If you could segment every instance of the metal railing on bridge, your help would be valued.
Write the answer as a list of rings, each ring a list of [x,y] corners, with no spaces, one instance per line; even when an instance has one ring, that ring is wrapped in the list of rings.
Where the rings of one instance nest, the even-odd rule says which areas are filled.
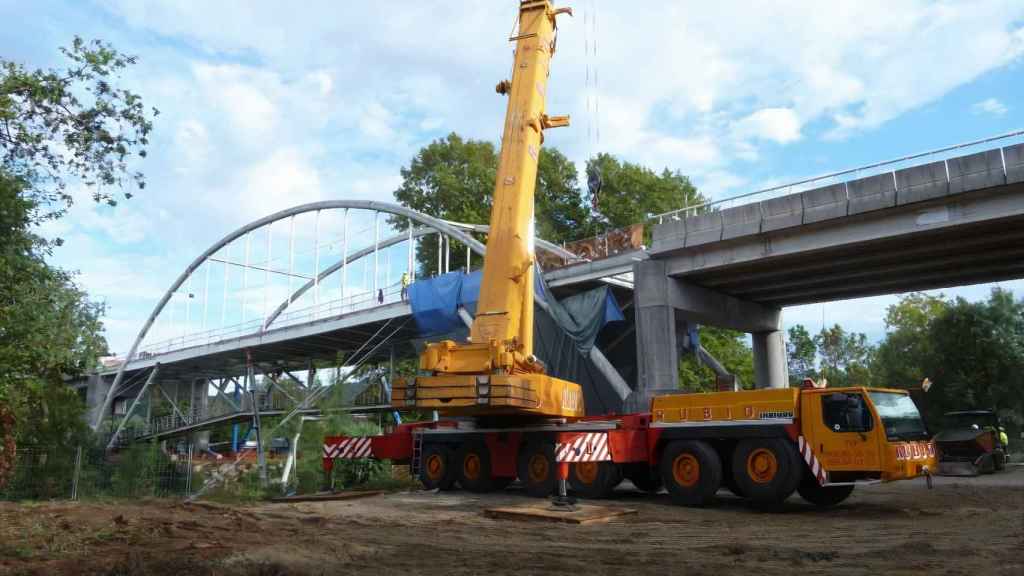
[[[884,173],[892,172],[922,164],[924,160],[931,162],[945,161],[971,151],[980,152],[988,149],[991,143],[998,142],[1005,145],[1024,142],[1024,129],[1007,133],[888,160],[769,187],[720,199],[687,206],[663,213],[650,216],[646,221],[661,225],[665,220],[684,218],[706,212],[714,211],[805,191],[834,184],[839,184]]]
[[[190,348],[208,345],[256,334],[269,330],[310,323],[316,321],[337,318],[343,315],[401,301],[401,283],[396,283],[380,289],[379,295],[365,292],[299,309],[285,311],[278,316],[270,326],[265,326],[266,319],[261,317],[237,324],[184,335],[148,344],[136,354],[136,358],[145,359]]]

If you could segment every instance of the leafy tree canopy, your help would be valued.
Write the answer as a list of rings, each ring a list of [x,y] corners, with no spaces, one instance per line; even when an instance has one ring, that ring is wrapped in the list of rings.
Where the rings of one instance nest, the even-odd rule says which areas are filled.
[[[786,345],[787,351],[788,369],[791,386],[798,386],[806,378],[817,378],[815,368],[817,353],[817,348],[811,336],[804,326],[798,324],[788,329],[788,337]]]
[[[1002,411],[1012,410],[1019,422],[1024,414],[1024,373],[1021,369],[1024,364],[1024,301],[1015,300],[1011,292],[995,288],[987,301],[971,302],[958,298],[932,323],[929,332],[932,347],[929,366],[934,385],[927,395],[929,403],[944,411],[960,409],[992,409]]]
[[[658,174],[647,168],[602,154],[588,161],[588,168],[601,174],[603,183],[597,196],[582,191],[576,165],[554,147],[542,147],[538,162],[538,178],[535,196],[536,231],[539,237],[555,243],[567,242],[594,236],[606,230],[642,222],[650,215],[705,201],[687,178],[679,173],[666,170]],[[424,146],[401,172],[402,182],[394,197],[403,205],[445,219],[473,223],[489,222],[499,153],[490,142],[463,138],[453,133]],[[420,242],[417,253],[421,274],[437,270],[437,244],[429,242]],[[460,254],[464,247],[452,246],[452,255]],[[452,269],[464,260],[453,257]],[[404,226],[399,219],[392,219],[393,224]]]
[[[911,293],[900,297],[898,303],[890,306],[887,310],[885,321],[887,332],[885,339],[878,347],[873,368],[876,384],[889,387],[914,388],[933,373],[930,364],[935,351],[931,333],[934,322],[949,310],[950,302],[942,296],[931,296],[920,293]]]
[[[124,55],[100,40],[87,42],[76,36],[70,48],[60,48],[69,62],[65,69],[29,70],[20,64],[0,59],[0,166],[9,175],[20,178],[23,183],[22,194],[33,202],[41,217],[58,217],[72,203],[72,197],[67,191],[68,179],[76,178],[92,189],[94,200],[113,204],[117,201],[108,187],[132,183],[140,189],[145,183],[143,174],[130,169],[130,157],[134,154],[144,158],[156,108],[147,112],[139,95],[115,85],[119,73],[136,62],[135,57]]]
[[[821,359],[821,372],[831,386],[862,386],[871,384],[871,375],[870,370],[874,349],[868,342],[865,333],[849,333],[837,324],[830,328],[824,328],[813,338]]]
[[[144,186],[144,175],[131,169],[131,156],[145,157],[155,109],[147,111],[138,95],[117,85],[120,74],[136,60],[117,51],[106,43],[75,38],[70,48],[61,48],[68,65],[60,70],[30,70],[21,64],[0,59],[0,367],[0,419],[5,421],[0,437],[13,426],[20,441],[62,445],[87,434],[83,405],[76,393],[64,386],[64,378],[86,372],[95,366],[96,357],[107,352],[101,324],[102,306],[91,301],[75,284],[71,273],[51,266],[45,260],[55,246],[32,232],[34,223],[62,216],[73,200],[66,188],[71,181],[89,187],[96,202],[116,203],[112,187]],[[7,448],[0,453],[0,460],[12,455]]]
[[[45,414],[48,402],[64,402],[68,398],[64,392],[48,391],[49,387],[63,387],[63,377],[83,373],[94,366],[97,357],[106,352],[106,344],[102,336],[101,305],[89,301],[86,294],[75,285],[69,273],[50,266],[43,260],[49,245],[29,231],[33,203],[21,194],[22,181],[0,172],[0,367],[0,402],[12,409],[19,423],[19,435],[52,436],[53,430],[47,431],[38,427],[47,424],[47,418],[37,420],[21,417],[25,414]],[[67,413],[56,411],[49,422],[62,429],[71,425],[59,422],[57,415]]]
[[[608,154],[602,153],[588,161],[588,172],[595,172],[600,175],[602,184],[595,202],[592,194],[589,199],[597,210],[596,219],[607,228],[618,228],[641,222],[653,215],[688,206],[692,206],[705,202],[706,198],[699,194],[688,178],[677,171],[664,170],[659,174],[649,168],[620,160]]]

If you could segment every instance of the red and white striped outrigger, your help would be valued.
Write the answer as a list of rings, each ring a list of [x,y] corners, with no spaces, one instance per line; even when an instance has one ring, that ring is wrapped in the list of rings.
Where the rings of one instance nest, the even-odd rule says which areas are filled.
[[[372,437],[327,437],[323,446],[323,459],[362,459],[372,457]]]

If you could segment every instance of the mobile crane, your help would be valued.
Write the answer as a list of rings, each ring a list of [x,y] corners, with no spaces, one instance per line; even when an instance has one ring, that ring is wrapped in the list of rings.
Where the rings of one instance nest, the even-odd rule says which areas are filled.
[[[477,313],[466,342],[443,341],[427,344],[419,360],[419,375],[394,385],[391,405],[397,410],[437,410],[443,420],[400,424],[393,432],[371,437],[328,436],[323,445],[323,466],[329,474],[335,459],[378,458],[409,464],[426,488],[448,490],[457,484],[475,493],[499,489],[518,478],[527,493],[541,497],[551,495],[558,485],[563,498],[566,478],[578,495],[594,498],[607,496],[625,476],[640,490],[657,491],[664,486],[677,504],[705,505],[723,486],[759,504],[777,504],[795,492],[817,505],[833,505],[846,498],[857,484],[918,477],[935,469],[935,452],[916,408],[906,391],[855,387],[826,390],[809,381],[797,388],[655,396],[649,413],[585,416],[580,385],[546,375],[543,363],[533,355],[533,218],[537,163],[545,129],[568,125],[568,118],[544,113],[550,60],[556,49],[556,17],[571,10],[553,7],[548,0],[521,0],[512,79],[498,82],[497,93],[509,95]]]

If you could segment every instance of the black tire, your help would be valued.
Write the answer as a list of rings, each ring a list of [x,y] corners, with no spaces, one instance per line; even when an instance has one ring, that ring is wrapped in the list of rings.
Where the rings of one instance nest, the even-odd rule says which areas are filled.
[[[456,475],[452,465],[453,460],[451,449],[443,444],[428,444],[424,447],[421,457],[419,478],[425,489],[430,490],[436,489],[445,490],[451,490],[456,480]]]
[[[618,465],[611,461],[575,463],[570,465],[568,481],[572,490],[584,498],[599,499],[608,497],[622,480],[622,475]]]
[[[659,467],[662,480],[674,503],[689,506],[704,506],[713,500],[722,480],[722,465],[719,455],[709,444],[701,441],[691,441],[677,440],[669,443],[663,451]]]
[[[756,438],[739,441],[731,458],[732,477],[741,494],[756,504],[767,506],[775,506],[787,499],[796,489],[801,481],[804,465],[792,441],[785,438]]]
[[[1005,452],[999,451],[994,452],[994,467],[995,471],[1001,471],[1005,469],[1007,457]]]
[[[623,466],[623,474],[639,490],[650,493],[656,493],[660,491],[663,486],[661,477],[656,469],[645,463],[631,463]]]
[[[491,471],[490,452],[483,442],[473,441],[467,441],[457,450],[453,465],[458,481],[462,488],[471,492],[482,493],[492,491],[494,486]]]
[[[797,489],[800,496],[806,501],[816,506],[824,508],[834,506],[840,503],[850,496],[854,489],[854,485],[834,486],[821,486],[813,475],[808,471],[806,471]]]
[[[493,490],[498,491],[504,490],[505,488],[515,480],[515,478],[509,477],[494,477],[492,480],[492,486]]]
[[[529,442],[520,448],[517,460],[517,471],[518,477],[528,495],[536,497],[548,497],[554,492],[557,482],[557,468],[553,444],[545,442]]]

